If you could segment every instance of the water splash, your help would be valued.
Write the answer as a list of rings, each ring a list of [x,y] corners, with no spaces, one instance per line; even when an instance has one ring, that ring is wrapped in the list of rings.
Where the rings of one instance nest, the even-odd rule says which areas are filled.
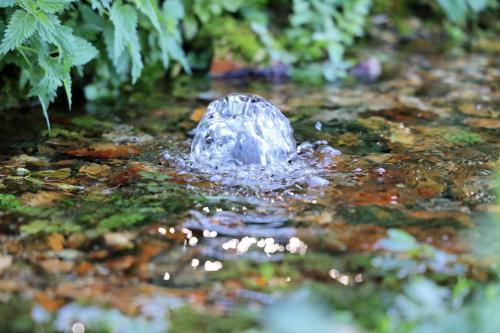
[[[285,163],[294,157],[296,148],[291,125],[287,118],[282,114],[278,108],[260,96],[248,94],[230,94],[211,103],[196,129],[191,148],[191,154],[192,160],[202,166],[217,169],[243,165],[263,165],[267,166]]]
[[[227,186],[243,186],[259,191],[275,191],[299,184],[312,188],[322,188],[330,183],[324,176],[331,174],[328,169],[333,163],[335,157],[341,155],[340,151],[330,147],[326,141],[304,142],[296,146],[292,128],[288,120],[277,107],[259,96],[248,94],[232,94],[212,102],[194,132],[195,136],[191,144],[191,154],[182,153],[185,149],[181,147],[176,147],[163,152],[164,159],[182,172],[200,175],[215,183]]]

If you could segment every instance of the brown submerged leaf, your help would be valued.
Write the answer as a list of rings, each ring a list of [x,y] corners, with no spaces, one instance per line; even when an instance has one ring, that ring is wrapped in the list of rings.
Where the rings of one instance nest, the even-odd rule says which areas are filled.
[[[13,260],[12,256],[6,255],[0,255],[0,275],[12,265],[13,261]]]
[[[93,157],[103,159],[110,159],[130,156],[131,155],[137,155],[140,153],[139,149],[132,145],[117,145],[110,143],[99,143],[91,145],[87,148],[76,149],[68,150],[64,153],[71,155],[85,157]]]
[[[500,119],[477,118],[468,118],[463,122],[466,124],[474,127],[478,127],[492,129],[499,129],[500,127]]]
[[[63,235],[58,233],[53,233],[48,236],[47,239],[49,246],[53,251],[60,251],[64,248],[64,244],[65,240]]]
[[[93,176],[106,176],[110,173],[111,169],[111,167],[105,164],[89,163],[91,164],[87,164],[80,167],[79,172],[85,174]]]
[[[38,207],[41,206],[51,206],[57,201],[67,197],[67,194],[59,192],[53,191],[40,191],[35,193],[26,193],[21,196],[21,201],[28,206]]]

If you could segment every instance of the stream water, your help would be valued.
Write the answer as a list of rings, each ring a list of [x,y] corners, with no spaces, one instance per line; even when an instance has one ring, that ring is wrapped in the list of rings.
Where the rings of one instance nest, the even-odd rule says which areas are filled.
[[[73,112],[51,110],[52,131],[45,131],[43,119],[35,110],[10,112],[1,123],[0,162],[0,318],[6,324],[0,332],[76,332],[84,326],[86,332],[198,332],[244,332],[254,328],[261,332],[279,332],[293,324],[297,333],[315,327],[317,332],[359,332],[389,325],[398,332],[398,325],[437,325],[463,307],[476,306],[472,301],[477,283],[497,285],[490,265],[499,249],[495,244],[498,231],[495,173],[499,166],[500,125],[498,60],[488,55],[466,55],[459,59],[412,56],[398,60],[403,71],[393,67],[379,83],[316,87],[289,83],[273,84],[251,81],[218,81],[194,80],[178,82],[168,95],[161,91],[145,96],[136,91],[122,106],[88,104]],[[248,107],[225,113],[224,99],[206,109],[211,101],[236,91],[261,95],[281,110],[259,99],[267,113]],[[241,109],[257,116],[251,125],[237,118]],[[305,313],[309,320],[294,322]]]

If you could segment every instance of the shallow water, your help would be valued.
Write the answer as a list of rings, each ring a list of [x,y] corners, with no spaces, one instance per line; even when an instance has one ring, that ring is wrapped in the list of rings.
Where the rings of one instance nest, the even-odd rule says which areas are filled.
[[[33,113],[13,112],[1,126],[5,129],[0,146],[0,266],[1,318],[13,318],[19,332],[32,332],[34,327],[61,331],[80,321],[91,331],[106,325],[122,332],[200,331],[200,327],[212,332],[243,331],[261,323],[272,326],[258,313],[269,306],[274,321],[283,317],[272,305],[290,304],[290,312],[312,311],[320,299],[319,314],[329,307],[348,312],[355,318],[354,327],[374,328],[389,309],[400,320],[409,320],[402,299],[415,294],[441,296],[434,304],[443,309],[453,305],[448,295],[460,279],[495,283],[495,277],[481,261],[492,253],[490,248],[483,251],[475,239],[483,239],[484,223],[497,211],[494,174],[498,166],[500,137],[498,81],[498,63],[490,56],[470,55],[459,60],[412,56],[401,61],[404,72],[398,72],[376,84],[319,87],[251,82],[203,82],[174,88],[175,97],[159,92],[146,99],[138,93],[123,107],[89,105],[74,113],[52,112],[53,131],[44,131],[42,118],[32,119]],[[299,150],[295,164],[277,169],[253,165],[214,173],[190,163],[191,135],[209,101],[237,90],[260,94],[280,107],[292,124]],[[487,234],[498,232],[489,227]]]

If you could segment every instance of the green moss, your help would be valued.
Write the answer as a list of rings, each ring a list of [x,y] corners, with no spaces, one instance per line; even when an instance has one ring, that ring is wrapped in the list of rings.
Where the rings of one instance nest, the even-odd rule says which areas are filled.
[[[105,219],[100,222],[98,228],[102,230],[109,230],[132,226],[144,220],[145,219],[145,215],[137,213],[122,213],[113,215]]]
[[[48,324],[38,324],[33,321],[31,314],[32,302],[17,297],[13,297],[6,302],[0,302],[0,319],[2,323],[0,326],[0,333],[22,333],[43,332],[50,333],[55,332]]]
[[[5,210],[19,208],[23,205],[22,204],[14,195],[8,194],[0,194],[0,208],[3,209],[7,209]]]
[[[39,234],[62,233],[66,234],[69,233],[76,233],[82,231],[82,227],[74,222],[67,220],[62,220],[38,219],[26,224],[21,226],[20,230],[24,233],[31,235]]]
[[[221,315],[215,315],[211,313],[204,312],[200,312],[188,307],[182,307],[182,308],[172,311],[171,316],[172,325],[169,330],[169,333],[201,332],[212,333],[229,333],[246,332],[257,325],[255,317],[248,311],[241,309],[234,309],[228,313]]]
[[[79,127],[81,127],[90,130],[101,130],[101,131],[105,130],[110,129],[113,127],[113,123],[97,119],[93,117],[89,116],[82,116],[78,117],[72,118],[71,122]]]
[[[464,144],[471,145],[482,142],[484,141],[481,135],[467,131],[463,130],[459,130],[459,131],[444,134],[443,138],[447,141],[452,142],[450,143]]]
[[[395,208],[391,208],[372,205],[366,205],[364,206],[358,206],[350,208],[345,207],[339,210],[340,215],[344,217],[350,224],[369,224],[389,228],[395,228],[416,225],[428,228],[442,226],[450,226],[456,228],[461,228],[462,224],[451,217],[443,217],[437,214],[435,218],[429,218],[423,219],[410,216],[405,212]]]

